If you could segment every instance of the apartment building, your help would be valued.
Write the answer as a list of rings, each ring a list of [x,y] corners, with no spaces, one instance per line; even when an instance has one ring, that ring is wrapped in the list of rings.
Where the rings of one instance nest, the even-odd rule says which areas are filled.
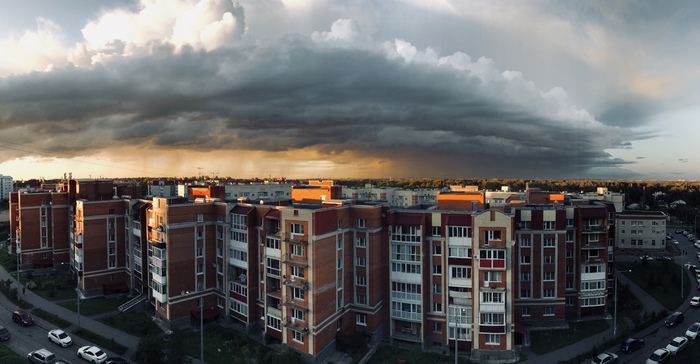
[[[633,253],[655,255],[665,252],[666,246],[666,216],[663,212],[657,211],[648,211],[627,210],[616,213],[615,236],[615,244],[616,248]]]
[[[13,180],[11,176],[7,176],[0,174],[0,200],[9,200],[9,194],[14,191],[13,184]]]

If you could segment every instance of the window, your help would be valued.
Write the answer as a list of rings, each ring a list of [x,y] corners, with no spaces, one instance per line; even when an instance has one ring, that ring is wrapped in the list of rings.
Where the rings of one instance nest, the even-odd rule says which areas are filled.
[[[304,247],[301,245],[293,244],[289,244],[289,246],[290,254],[293,256],[304,256]]]
[[[543,224],[543,230],[554,230],[555,228],[555,221],[544,221]]]
[[[531,273],[529,272],[521,272],[520,275],[520,280],[523,281],[530,281],[531,277]]]
[[[472,256],[472,248],[462,247],[449,247],[448,250],[448,257],[467,258],[471,258]]]
[[[292,331],[292,335],[293,341],[301,343],[305,342],[304,341],[304,337],[303,333],[297,331],[291,330]]]
[[[442,327],[443,327],[441,322],[434,322],[433,325],[433,332],[436,333],[442,333]]]
[[[358,304],[363,305],[367,305],[367,296],[363,294],[356,294],[355,302]]]
[[[573,250],[571,249],[567,249],[566,252],[566,258],[573,258],[574,254],[573,255]]]
[[[433,312],[442,312],[442,303],[438,302],[433,302],[432,309],[433,307]]]
[[[295,287],[291,287],[291,292],[292,300],[296,299],[300,300],[304,300],[305,295],[303,289]]]
[[[499,241],[502,239],[501,236],[501,231],[499,230],[486,230],[484,233],[484,244],[487,245],[489,244],[489,241]]]
[[[451,237],[471,237],[472,235],[471,227],[457,226],[452,226],[448,227],[448,236]]]
[[[356,323],[357,325],[366,326],[367,324],[367,315],[363,313],[356,313]]]
[[[530,247],[531,245],[531,241],[530,237],[521,237],[520,242],[520,246],[523,247]]]
[[[484,303],[503,303],[504,301],[504,293],[499,291],[482,291],[481,294],[481,302]]]
[[[502,272],[492,271],[484,271],[484,281],[487,282],[501,282],[502,276]]]
[[[528,289],[522,289],[520,292],[520,298],[531,298],[531,291]]]
[[[433,270],[432,270],[434,275],[441,275],[442,273],[442,266],[440,265],[433,265]]]
[[[278,318],[271,316],[268,315],[267,318],[267,326],[278,331],[281,331],[281,320]]]
[[[366,258],[364,257],[356,257],[356,266],[361,267],[367,266],[366,265]]]
[[[436,294],[442,294],[442,285],[440,284],[433,284],[433,293]]]
[[[451,267],[451,278],[471,278],[471,267],[461,266],[455,266]]]
[[[115,255],[116,251],[115,252],[115,248],[111,247],[109,248],[108,249],[108,255]]]
[[[546,281],[554,281],[555,274],[553,273],[555,272],[544,272],[543,275],[543,280]]]
[[[279,277],[280,273],[280,261],[276,259],[268,258],[267,259],[267,274],[274,276]]]
[[[530,230],[531,228],[531,221],[521,221],[520,224],[520,228],[523,230]]]
[[[566,221],[566,226],[569,227],[573,227],[574,225],[574,219],[567,218]]]
[[[367,284],[366,280],[366,276],[356,276],[356,285],[359,286],[366,286]]]
[[[486,325],[504,325],[505,321],[504,320],[504,316],[506,316],[502,313],[481,313],[480,317],[481,323],[481,324]]]
[[[342,250],[344,246],[344,241],[342,237],[343,236],[339,236],[338,238],[337,236],[336,246],[337,244],[337,250]]]
[[[115,268],[116,266],[116,262],[113,260],[109,260],[109,262],[108,267],[111,268]]]
[[[196,215],[197,221],[198,222],[202,222],[204,221],[203,214],[198,214]]]
[[[496,259],[501,260],[505,259],[505,250],[491,249],[481,249],[480,252],[480,259]]]
[[[357,221],[357,227],[360,228],[365,228],[366,226],[366,219],[362,218],[358,218]]]
[[[196,248],[196,257],[203,257],[204,253],[203,255],[203,248]]]
[[[337,229],[340,230],[344,227],[343,226],[342,219],[339,219],[337,222]]]
[[[544,290],[543,291],[543,297],[546,298],[554,298],[555,296],[554,289],[546,289]]]
[[[245,304],[239,301],[232,298],[230,298],[229,302],[229,306],[231,310],[245,316],[249,315],[248,314],[248,306]]]
[[[553,306],[547,306],[543,308],[543,315],[546,316],[550,316],[554,315],[555,311]]]
[[[432,236],[440,236],[441,231],[440,226],[433,226],[431,230],[432,232]]]
[[[570,231],[567,231],[566,234],[566,242],[573,242],[574,240],[574,233]]]
[[[572,290],[574,285],[573,281],[571,280],[567,280],[566,283],[565,289],[570,290]]]
[[[304,225],[300,224],[291,223],[290,226],[290,233],[293,234],[298,234],[303,235],[304,233]]]
[[[437,256],[441,255],[441,250],[442,252],[441,245],[433,245],[432,248],[432,253]]]
[[[485,344],[488,345],[499,345],[500,343],[500,335],[496,334],[485,334]]]
[[[553,264],[554,262],[554,257],[551,255],[546,255],[543,260],[545,264]]]
[[[296,277],[300,278],[304,278],[304,268],[295,266],[290,266],[290,274],[293,280]]]
[[[203,274],[203,264],[197,264],[196,267],[196,273],[199,274]]]
[[[555,245],[555,239],[553,238],[545,238],[543,244],[544,247],[554,247]]]
[[[530,316],[530,308],[529,306],[526,306],[522,307],[522,316]]]
[[[363,237],[361,237],[356,239],[356,247],[366,247],[366,239]]]
[[[521,255],[520,258],[520,264],[530,264],[530,262],[531,260],[529,255]]]
[[[196,238],[199,240],[203,239],[203,231],[199,230],[196,233]]]

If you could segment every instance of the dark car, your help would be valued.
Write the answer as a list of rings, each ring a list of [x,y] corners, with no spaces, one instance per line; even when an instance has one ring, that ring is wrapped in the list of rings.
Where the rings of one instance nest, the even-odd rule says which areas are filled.
[[[130,364],[128,363],[130,362],[125,359],[118,357],[108,357],[105,362],[104,364]]]
[[[638,338],[631,338],[631,337],[627,339],[621,344],[620,350],[626,353],[631,353],[636,350],[644,347],[645,344],[643,340]]]
[[[674,327],[676,326],[683,321],[684,317],[683,313],[681,312],[675,312],[672,314],[666,319],[665,324],[668,327]]]
[[[9,340],[11,336],[8,330],[8,329],[3,326],[0,326],[0,341],[4,341]]]
[[[31,315],[27,312],[23,310],[15,310],[12,315],[12,320],[17,323],[21,324],[23,326],[30,326],[34,324],[33,319]]]

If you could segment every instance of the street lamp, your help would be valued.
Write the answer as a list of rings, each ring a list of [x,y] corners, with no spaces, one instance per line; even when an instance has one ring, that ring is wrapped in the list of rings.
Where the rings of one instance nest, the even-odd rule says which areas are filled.
[[[20,262],[20,252],[19,245],[16,241],[15,244],[16,252],[16,256],[17,264],[16,262],[17,278],[17,297],[19,303],[21,300],[20,293],[21,289],[20,274],[21,269]]]
[[[618,281],[618,277],[619,271],[616,271],[615,276],[615,290],[614,311],[614,333],[613,338],[615,339],[617,336],[617,304],[618,298],[617,291]],[[625,270],[627,271],[622,271],[625,272],[630,272],[633,270]]]
[[[204,345],[203,326],[203,311],[204,297],[199,297],[198,302],[200,310],[200,360],[201,364],[204,364],[204,353],[203,349]],[[190,291],[183,291],[182,290],[181,295],[185,295],[190,293]]]

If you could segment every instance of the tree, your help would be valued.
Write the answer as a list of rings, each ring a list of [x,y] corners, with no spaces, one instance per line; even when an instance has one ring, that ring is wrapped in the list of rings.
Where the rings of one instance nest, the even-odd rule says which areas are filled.
[[[163,341],[154,335],[151,334],[140,339],[134,358],[135,361],[141,364],[165,364]]]

